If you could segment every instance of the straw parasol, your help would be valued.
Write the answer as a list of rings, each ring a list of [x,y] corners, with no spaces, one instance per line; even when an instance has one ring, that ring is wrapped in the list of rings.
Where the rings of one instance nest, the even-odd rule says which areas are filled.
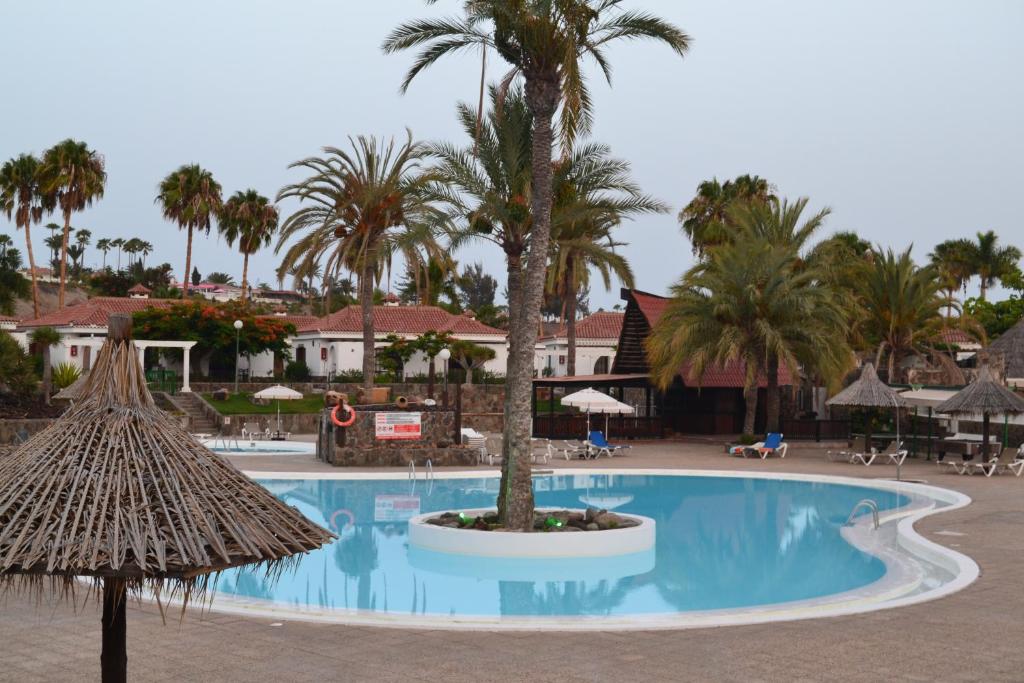
[[[897,443],[899,440],[899,408],[907,404],[901,395],[879,379],[872,363],[868,362],[864,366],[859,378],[825,403],[829,405],[863,408],[897,408],[896,417]],[[871,449],[871,427],[870,420],[866,420],[865,448]]]
[[[17,590],[41,591],[47,579],[63,596],[72,595],[79,577],[88,577],[103,592],[102,651],[103,681],[124,681],[127,672],[125,603],[128,595],[150,591],[159,601],[164,591],[185,603],[205,593],[213,572],[244,565],[260,566],[273,575],[286,566],[286,559],[322,546],[334,537],[237,471],[231,464],[202,446],[154,404],[130,337],[131,316],[116,313],[109,318],[108,340],[101,349],[79,400],[58,421],[0,461],[0,585]]]
[[[987,460],[989,444],[989,420],[991,415],[1018,414],[1024,412],[1024,400],[1015,393],[993,379],[989,366],[985,364],[980,367],[974,381],[966,387],[936,407],[937,412],[949,414],[964,415],[982,414],[982,460]]]

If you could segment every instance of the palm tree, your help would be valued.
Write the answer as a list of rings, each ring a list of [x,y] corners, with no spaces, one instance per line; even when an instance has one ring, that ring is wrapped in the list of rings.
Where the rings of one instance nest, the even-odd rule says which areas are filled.
[[[323,157],[311,157],[291,164],[289,168],[302,168],[310,173],[305,179],[282,188],[276,200],[295,198],[307,204],[288,217],[282,226],[276,250],[280,251],[291,238],[302,235],[285,253],[279,272],[285,272],[298,265],[304,273],[325,256],[324,271],[333,275],[342,267],[359,274],[359,299],[362,310],[363,354],[363,386],[368,389],[373,386],[376,361],[373,310],[374,283],[393,254],[407,251],[414,246],[427,247],[435,243],[434,234],[445,223],[445,217],[428,198],[426,190],[435,177],[419,168],[428,151],[422,144],[414,142],[410,131],[403,145],[363,136],[350,140],[351,151],[325,146]]]
[[[406,90],[416,75],[445,56],[473,47],[492,48],[512,67],[503,84],[521,76],[524,83],[524,94],[532,120],[530,252],[543,256],[529,260],[522,278],[521,311],[511,311],[510,349],[506,385],[504,449],[506,457],[498,509],[505,526],[525,530],[533,524],[532,482],[528,462],[530,451],[531,421],[529,408],[532,390],[533,358],[543,296],[551,229],[553,177],[551,160],[554,147],[553,120],[556,110],[560,109],[562,152],[567,154],[577,136],[588,131],[592,118],[591,100],[581,65],[588,55],[599,65],[608,80],[611,67],[604,50],[610,42],[648,38],[664,42],[681,56],[688,50],[689,36],[666,21],[645,12],[620,10],[621,0],[476,0],[464,4],[464,17],[413,21],[397,27],[383,43],[386,52],[422,47],[401,88]]]
[[[592,267],[600,274],[605,288],[610,289],[613,274],[627,287],[633,287],[633,274],[628,262],[615,249],[625,244],[614,240],[611,232],[625,219],[646,213],[661,213],[669,210],[666,205],[642,194],[629,177],[629,163],[609,157],[610,149],[604,145],[588,144],[576,148],[571,155],[556,164],[552,235],[551,265],[548,270],[547,290],[563,302],[562,316],[565,321],[567,336],[567,375],[575,376],[576,346],[576,308],[579,292],[588,287]]]
[[[43,366],[42,389],[46,405],[50,405],[52,386],[52,376],[51,347],[60,342],[61,336],[54,328],[46,326],[36,328],[31,334],[30,339],[31,343],[35,345],[41,350],[43,361]]]
[[[56,271],[59,270],[57,255],[60,251],[63,240],[62,234],[52,234],[46,238],[45,237],[44,243],[50,250],[51,254],[50,265],[52,271]],[[59,231],[60,227],[61,226],[57,226]]]
[[[141,260],[140,262],[142,267],[145,268],[145,262],[147,255],[153,251],[153,247],[152,243],[144,240],[139,241],[137,252],[141,254]]]
[[[131,271],[136,263],[134,256],[140,252],[142,244],[142,240],[138,238],[131,238],[123,242],[123,251],[129,255],[128,270]]]
[[[979,297],[983,302],[986,298],[987,289],[995,285],[996,281],[1019,272],[1017,265],[1022,255],[1021,250],[1014,246],[1000,246],[996,234],[991,230],[984,233],[978,232],[976,242],[967,241],[968,248],[968,262],[972,265],[973,273],[979,276],[980,291]]]
[[[89,149],[86,143],[68,139],[47,150],[43,155],[40,173],[40,185],[51,206],[59,206],[65,219],[60,261],[60,283],[57,307],[63,308],[65,296],[68,242],[71,230],[70,225],[72,213],[84,209],[103,196],[106,177],[104,159],[95,151]]]
[[[97,241],[96,246],[97,249],[102,252],[103,256],[102,265],[102,269],[106,271],[106,266],[105,262],[106,256],[108,251],[113,247],[112,240],[108,238],[102,238]]]
[[[16,227],[24,229],[32,290],[34,318],[40,317],[38,283],[30,229],[32,223],[40,221],[44,211],[43,194],[39,187],[39,162],[33,155],[23,154],[4,163],[0,170],[0,208],[10,220],[13,216]]]
[[[696,196],[680,211],[678,218],[684,233],[691,243],[693,252],[698,257],[703,256],[706,250],[730,239],[730,235],[735,229],[735,225],[730,216],[730,210],[738,204],[749,202],[768,203],[776,199],[771,185],[764,179],[756,175],[741,175],[735,179],[720,183],[717,178],[701,182],[698,186]]]
[[[772,384],[778,385],[778,369],[781,363],[794,370],[801,366],[833,384],[839,382],[853,359],[845,334],[846,319],[836,293],[821,284],[822,273],[804,263],[791,245],[774,245],[769,238],[739,227],[738,238],[708,250],[702,263],[694,267],[672,288],[672,299],[646,342],[653,381],[667,389],[686,362],[691,369],[685,380],[699,384],[707,369],[737,361],[745,364],[745,402],[744,433],[753,434],[759,383],[765,379],[768,385],[768,431],[778,431],[778,399],[772,400]]]
[[[943,285],[934,266],[917,267],[911,256],[911,248],[897,254],[891,250],[877,251],[860,281],[859,296],[863,299],[867,316],[862,324],[867,341],[875,351],[875,365],[890,383],[898,381],[898,369],[905,358],[913,356],[919,357],[936,356],[932,344],[945,324],[942,312],[949,302],[941,293]],[[958,311],[960,307],[954,303],[953,308]]]
[[[117,248],[118,252],[117,270],[120,272],[121,268],[121,254],[123,249],[126,242],[125,238],[116,238],[111,241],[111,246]]]
[[[248,298],[248,266],[249,256],[258,251],[261,247],[270,246],[274,233],[278,227],[279,215],[277,207],[254,189],[243,191],[238,191],[226,201],[219,215],[220,229],[228,244],[232,245],[237,238],[239,245],[239,250],[243,255],[243,266],[241,286],[243,302]]]
[[[220,184],[216,182],[211,173],[197,164],[183,165],[166,177],[160,184],[155,202],[161,205],[164,217],[177,223],[180,229],[187,229],[186,259],[182,287],[182,299],[188,298],[189,279],[192,268],[191,256],[192,252],[193,232],[197,230],[209,233],[212,219],[220,209],[222,204]]]
[[[929,257],[945,292],[947,301],[947,310],[946,317],[951,319],[956,293],[966,288],[967,283],[974,273],[974,266],[972,259],[973,242],[963,239],[943,241],[936,245]]]
[[[81,265],[80,261],[84,256],[84,247],[78,243],[68,244],[67,253],[72,265],[72,273],[75,278],[80,278],[81,274]]]
[[[76,244],[78,244],[81,248],[80,262],[78,264],[79,273],[84,267],[84,257],[86,248],[91,242],[91,231],[87,229],[79,229],[76,233],[75,238]]]

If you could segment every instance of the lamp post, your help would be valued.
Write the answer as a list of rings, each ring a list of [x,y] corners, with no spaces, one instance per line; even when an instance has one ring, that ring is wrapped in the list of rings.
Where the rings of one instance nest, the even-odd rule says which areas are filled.
[[[444,383],[445,399],[447,402],[448,376],[448,361],[451,356],[451,351],[448,347],[442,349],[438,354],[438,358],[442,360],[444,371]]]
[[[243,322],[240,320],[235,320],[233,324],[236,331],[236,350],[234,384],[234,392],[237,396],[239,389],[238,385],[239,381],[239,352],[240,332],[243,327]]]

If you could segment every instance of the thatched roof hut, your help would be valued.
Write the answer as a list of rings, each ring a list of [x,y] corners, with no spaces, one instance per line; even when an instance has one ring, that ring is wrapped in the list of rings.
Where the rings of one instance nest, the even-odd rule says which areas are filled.
[[[868,362],[864,366],[858,379],[834,396],[826,401],[826,405],[856,408],[897,408],[897,441],[899,437],[899,408],[905,406],[906,402],[900,394],[879,379],[872,363]],[[865,445],[869,450],[872,446],[872,426],[869,418],[865,423]]]
[[[997,357],[1001,359],[1005,370],[1005,377],[1009,380],[1024,380],[1024,318],[1015,325],[1000,336],[985,349],[984,354],[991,357]]]
[[[130,335],[131,317],[117,314],[110,318],[108,340],[99,353],[78,400],[58,421],[0,461],[0,584],[16,588],[39,589],[47,577],[73,590],[78,576],[102,579],[104,596],[103,657],[104,680],[122,680],[126,670],[124,639],[126,593],[167,590],[184,601],[206,589],[210,573],[241,565],[259,565],[271,572],[281,569],[283,560],[326,544],[334,535],[309,521],[199,443],[152,402]]]
[[[989,419],[991,415],[1018,414],[1024,412],[1024,399],[995,380],[988,365],[982,365],[979,369],[976,377],[972,383],[936,407],[936,412],[958,415],[982,415],[982,456],[988,455],[989,439]]]

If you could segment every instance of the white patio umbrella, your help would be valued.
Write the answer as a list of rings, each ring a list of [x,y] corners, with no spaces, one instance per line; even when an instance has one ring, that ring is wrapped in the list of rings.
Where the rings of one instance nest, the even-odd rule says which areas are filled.
[[[608,414],[631,414],[635,412],[634,407],[619,401],[608,395],[588,387],[588,388],[565,396],[561,400],[561,404],[576,408],[587,413],[588,436],[590,423],[589,418],[591,413],[606,414],[605,438],[608,439]]]
[[[296,400],[304,398],[303,394],[285,386],[281,385],[275,385],[255,393],[254,398],[265,400],[273,400],[277,401],[277,431],[281,432],[280,403],[281,400]]]

